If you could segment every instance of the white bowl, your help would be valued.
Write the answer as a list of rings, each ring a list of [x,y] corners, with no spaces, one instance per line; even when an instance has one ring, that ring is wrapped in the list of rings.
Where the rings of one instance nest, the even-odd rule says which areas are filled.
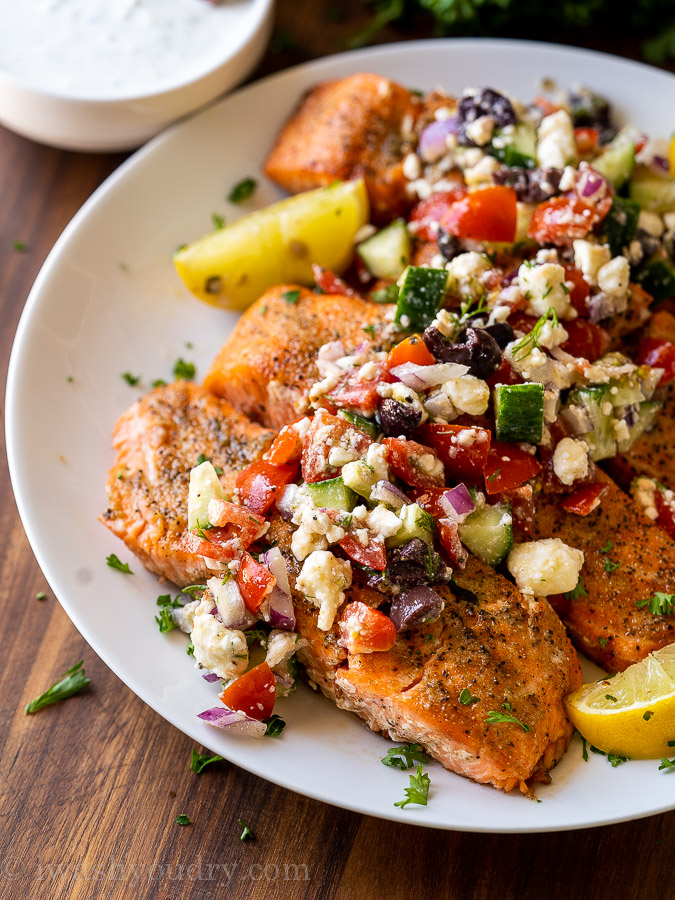
[[[56,147],[76,151],[114,152],[136,148],[158,133],[172,122],[207,104],[244,79],[260,60],[270,36],[273,22],[274,0],[251,0],[242,6],[241,15],[244,21],[236,39],[226,34],[218,62],[207,70],[163,90],[107,99],[81,97],[34,87],[0,71],[0,123],[23,136]]]

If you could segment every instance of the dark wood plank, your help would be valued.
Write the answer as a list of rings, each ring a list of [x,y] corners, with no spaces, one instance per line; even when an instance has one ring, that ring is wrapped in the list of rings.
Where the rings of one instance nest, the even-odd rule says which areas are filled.
[[[192,742],[151,711],[122,684],[89,649],[50,594],[31,553],[16,512],[3,453],[0,471],[0,583],[3,587],[3,613],[0,617],[0,716],[0,896],[19,900],[112,898],[154,900],[229,897],[273,898],[450,898],[562,898],[590,895],[597,900],[675,896],[670,849],[675,841],[675,813],[600,829],[549,835],[497,836],[449,833],[384,822],[335,809],[275,787],[227,763],[214,764],[197,777],[188,770]],[[4,373],[21,308],[40,266],[63,227],[96,186],[119,164],[123,156],[70,154],[43,147],[0,129],[0,314],[0,354]],[[259,72],[268,72],[303,59],[334,52],[366,21],[363,4],[354,0],[339,4],[318,0],[280,0],[279,31],[287,37],[266,55]],[[84,658],[93,688],[76,698],[30,717],[22,712],[26,702],[40,693],[78,658]],[[422,34],[389,27],[381,39],[401,39]],[[256,841],[240,842],[239,818],[254,830]],[[343,21],[326,23],[328,8],[340,5]],[[675,776],[663,775],[664,792],[675,790]],[[637,44],[629,42],[613,47],[633,56]],[[187,828],[174,824],[181,812],[193,821]],[[25,254],[12,249],[15,238],[28,244]],[[49,593],[45,602],[34,599],[42,589]]]

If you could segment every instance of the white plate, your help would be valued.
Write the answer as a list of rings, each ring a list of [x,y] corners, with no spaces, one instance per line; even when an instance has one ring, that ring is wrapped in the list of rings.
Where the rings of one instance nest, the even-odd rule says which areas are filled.
[[[189,297],[172,270],[172,249],[209,229],[213,210],[233,218],[241,212],[223,201],[232,183],[257,172],[276,131],[303,91],[317,81],[369,69],[419,88],[494,85],[527,100],[537,94],[539,77],[552,76],[562,85],[580,81],[610,97],[620,115],[655,135],[665,134],[675,120],[674,76],[638,64],[580,50],[533,43],[476,40],[432,41],[378,48],[334,57],[287,71],[245,89],[156,139],[114,173],[77,214],[51,252],[28,299],[12,351],[7,392],[7,445],[11,473],[19,510],[34,552],[56,596],[90,645],[133,691],[183,732],[247,770],[308,796],[371,815],[442,828],[494,832],[545,831],[601,824],[662,812],[675,806],[675,779],[658,772],[657,761],[633,762],[614,769],[598,755],[583,763],[580,742],[575,739],[548,787],[537,788],[542,804],[477,785],[430,765],[432,787],[428,807],[395,808],[408,782],[406,774],[379,764],[389,742],[369,732],[357,718],[304,687],[277,708],[289,724],[281,739],[259,741],[223,735],[195,717],[216,700],[216,689],[202,680],[185,654],[186,638],[178,632],[160,636],[154,621],[156,595],[165,591],[95,518],[105,508],[104,479],[113,458],[109,441],[114,422],[142,390],[128,387],[119,376],[125,371],[144,375],[143,391],[155,377],[168,378],[178,355],[196,362],[201,377],[236,319]],[[111,551],[130,562],[135,575],[125,576],[104,565]],[[280,196],[274,187],[263,182],[254,200],[260,206]]]

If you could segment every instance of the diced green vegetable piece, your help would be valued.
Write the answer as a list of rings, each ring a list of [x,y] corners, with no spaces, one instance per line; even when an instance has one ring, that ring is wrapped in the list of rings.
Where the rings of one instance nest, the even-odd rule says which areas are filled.
[[[344,482],[352,491],[368,500],[371,490],[377,479],[374,470],[362,460],[352,462],[348,463],[342,467],[341,474]]]
[[[635,279],[647,293],[653,296],[655,301],[660,301],[675,296],[675,270],[670,262],[662,258],[653,258],[635,275]]]
[[[208,460],[193,468],[190,472],[188,499],[188,526],[189,530],[208,524],[208,504],[211,499],[227,499],[225,491],[211,462]]]
[[[657,175],[645,167],[641,166],[636,168],[629,186],[629,197],[637,202],[643,209],[661,214],[671,211],[675,211],[675,178],[664,175]]]
[[[507,385],[499,384],[495,386],[494,397],[497,440],[505,442],[523,442],[537,444],[542,441],[543,426],[544,385],[536,383],[524,383],[526,384]]]
[[[350,513],[357,504],[357,497],[353,490],[346,486],[342,477],[338,476],[336,478],[313,483],[307,485],[310,495],[316,507],[342,510]]]
[[[406,223],[403,219],[397,219],[388,226],[361,243],[357,247],[357,254],[373,276],[377,278],[398,278],[410,261],[411,251],[411,242]]]
[[[605,177],[617,192],[631,177],[635,164],[635,144],[622,138],[619,142],[614,142],[608,145],[601,155],[594,159],[592,163],[593,168]]]
[[[375,422],[371,420],[345,410],[339,409],[337,415],[341,418],[358,428],[375,441],[380,434],[380,430]]]
[[[534,127],[528,123],[516,124],[508,135],[498,131],[494,136],[490,150],[490,154],[510,167],[534,168],[536,164],[536,150],[537,136]]]
[[[639,408],[637,421],[633,425],[629,427],[629,438],[618,441],[618,448],[619,452],[626,452],[640,436],[651,429],[655,423],[659,413],[662,408],[662,404],[658,402],[649,400],[640,404]]]
[[[424,511],[417,503],[404,506],[398,513],[402,521],[402,526],[395,534],[386,540],[386,547],[393,548],[400,546],[414,538],[419,538],[429,545],[433,545],[433,535],[434,521],[430,514]]]
[[[615,196],[611,207],[603,222],[603,238],[609,245],[612,257],[620,255],[624,249],[634,240],[636,235],[640,210],[639,204],[632,200],[621,197]]]
[[[569,405],[582,407],[587,411],[593,426],[589,432],[579,436],[588,443],[591,449],[591,458],[595,461],[615,456],[617,451],[616,435],[613,423],[613,414],[614,410],[609,385],[592,385],[574,390],[570,393],[568,400]],[[605,405],[609,403],[609,411]]]
[[[408,317],[410,330],[422,331],[431,323],[442,303],[447,283],[447,272],[443,269],[409,266],[402,275],[399,283],[400,287],[396,311],[396,322],[400,323],[403,316]]]
[[[636,372],[636,374],[626,374],[617,379],[613,379],[610,383],[610,389],[607,399],[611,401],[613,406],[617,408],[638,404],[645,400],[645,396],[642,389],[642,381]]]
[[[513,529],[510,503],[500,503],[491,506],[485,505],[478,507],[459,527],[459,536],[462,542],[473,554],[491,566],[496,566],[508,555],[513,543]]]

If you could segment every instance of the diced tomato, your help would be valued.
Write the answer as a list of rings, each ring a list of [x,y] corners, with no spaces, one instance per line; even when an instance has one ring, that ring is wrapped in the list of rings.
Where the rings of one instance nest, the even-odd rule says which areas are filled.
[[[359,601],[355,601],[346,606],[341,616],[339,624],[340,636],[338,643],[350,653],[366,653],[388,651],[393,647],[396,639],[396,630],[392,621],[383,613]]]
[[[365,455],[372,440],[362,431],[341,418],[322,411],[315,415],[303,442],[302,459],[302,475],[307,484],[336,477],[339,471],[338,467],[329,464],[330,449],[337,447],[349,447],[354,453],[356,458]]]
[[[461,569],[465,568],[468,558],[468,551],[461,542],[459,537],[458,524],[447,518],[439,518],[437,521],[437,531],[439,540],[449,559],[450,564]]]
[[[515,444],[492,442],[485,469],[485,485],[487,494],[491,495],[503,492],[520,486],[538,474],[542,468],[540,463],[535,456],[521,449]]]
[[[577,149],[580,156],[587,156],[594,155],[597,151],[599,140],[599,133],[597,129],[589,127],[579,127],[574,130]]]
[[[491,433],[484,428],[451,424],[425,424],[417,432],[430,446],[436,450],[445,467],[448,479],[479,483],[482,479],[488,456],[491,438]]]
[[[420,223],[415,235],[422,241],[435,241],[438,233],[438,227],[443,217],[455,201],[466,195],[466,188],[459,187],[449,191],[441,191],[432,193],[429,197],[422,200],[415,206],[410,215],[409,222]]]
[[[211,559],[227,562],[235,558],[239,550],[247,547],[259,536],[266,520],[243,506],[238,506],[227,501],[213,498],[209,505],[209,520],[215,527],[202,528],[201,533],[187,531],[182,537],[181,542],[185,551]]]
[[[549,99],[542,96],[537,96],[532,104],[540,108],[544,117],[547,116],[557,111],[559,107],[553,104]]]
[[[393,380],[388,373],[385,363],[376,363],[375,377],[365,381],[360,379],[358,370],[344,377],[338,385],[325,396],[338,408],[346,409],[365,417],[370,417],[376,412],[380,398],[377,392],[378,385],[383,381]]]
[[[369,540],[366,546],[361,543],[355,534],[349,533],[343,540],[339,541],[339,545],[347,554],[353,560],[359,564],[375,570],[384,571],[387,563],[385,546],[383,540],[380,536],[373,533],[369,533]]]
[[[225,500],[215,498],[210,501],[208,510],[209,520],[212,525],[219,527],[230,525],[234,525],[244,532],[252,531],[257,534],[265,523],[264,517],[254,513],[245,507],[237,505]]]
[[[398,477],[411,486],[422,488],[439,487],[443,486],[445,480],[443,471],[436,474],[429,471],[438,457],[433,449],[412,440],[403,440],[398,438],[388,437],[381,442],[387,447],[390,467]]]
[[[295,480],[297,470],[296,466],[283,465],[277,466],[265,461],[258,461],[251,464],[239,472],[236,479],[236,483],[242,503],[252,511],[259,514],[265,514],[276,500],[283,492],[285,486]]]
[[[237,582],[246,607],[255,614],[265,598],[274,588],[276,584],[276,579],[269,570],[254,559],[247,551],[242,556],[237,574]]]
[[[423,366],[435,364],[436,360],[427,348],[419,334],[414,334],[395,346],[389,353],[387,357],[387,367],[390,369],[405,363],[412,363]]]
[[[583,276],[582,272],[573,265],[568,263],[564,265],[566,282],[571,282],[573,286],[570,292],[570,300],[572,305],[580,317],[588,318],[587,299],[590,293],[590,288]]]
[[[594,205],[587,204],[575,195],[555,197],[538,205],[533,213],[528,232],[529,237],[541,243],[552,243],[558,245],[570,245],[574,239],[584,238],[594,226],[605,217],[612,203],[612,196],[604,198]]]
[[[662,306],[650,317],[647,327],[647,336],[670,342],[675,344],[675,301],[672,301],[668,304],[672,307],[672,312]]]
[[[316,284],[325,294],[334,294],[362,299],[360,294],[348,285],[330,270],[313,263],[312,270]]]
[[[294,425],[286,425],[282,429],[272,443],[267,453],[267,462],[275,466],[284,465],[299,465],[301,459],[302,447],[302,441]]]
[[[521,533],[528,536],[532,534],[535,512],[534,492],[532,486],[528,484],[524,484],[519,487],[503,492],[500,496],[499,501],[510,502],[514,528]]]
[[[264,661],[238,678],[222,691],[219,696],[222,702],[231,709],[242,712],[251,717],[261,721],[269,717],[273,711],[276,695],[276,679],[269,665]]]
[[[658,338],[647,337],[643,340],[638,350],[637,361],[640,365],[647,365],[652,367],[665,369],[660,381],[660,385],[675,379],[675,344]]]
[[[655,503],[658,515],[657,524],[668,534],[675,540],[675,500],[669,499],[664,491],[657,487],[655,494]]]
[[[499,368],[491,375],[486,380],[487,384],[492,387],[498,384],[505,384],[510,385],[523,383],[523,380],[506,358],[502,358]]]
[[[594,483],[582,485],[569,494],[562,500],[561,505],[564,510],[568,512],[583,516],[587,516],[599,506],[601,501],[602,496],[608,488],[608,484],[598,483]]]
[[[564,321],[564,327],[570,336],[562,345],[562,349],[573,356],[580,357],[592,362],[600,358],[608,350],[610,343],[610,337],[606,330],[600,326],[585,319],[578,318]]]
[[[508,322],[514,330],[518,330],[528,334],[534,327],[538,320],[536,316],[532,316],[525,313],[520,310],[517,310],[508,316]]]
[[[467,239],[506,242],[512,242],[515,237],[517,218],[517,196],[514,188],[503,186],[495,186],[478,190],[453,203],[441,220],[441,226],[452,234],[460,238]]]

